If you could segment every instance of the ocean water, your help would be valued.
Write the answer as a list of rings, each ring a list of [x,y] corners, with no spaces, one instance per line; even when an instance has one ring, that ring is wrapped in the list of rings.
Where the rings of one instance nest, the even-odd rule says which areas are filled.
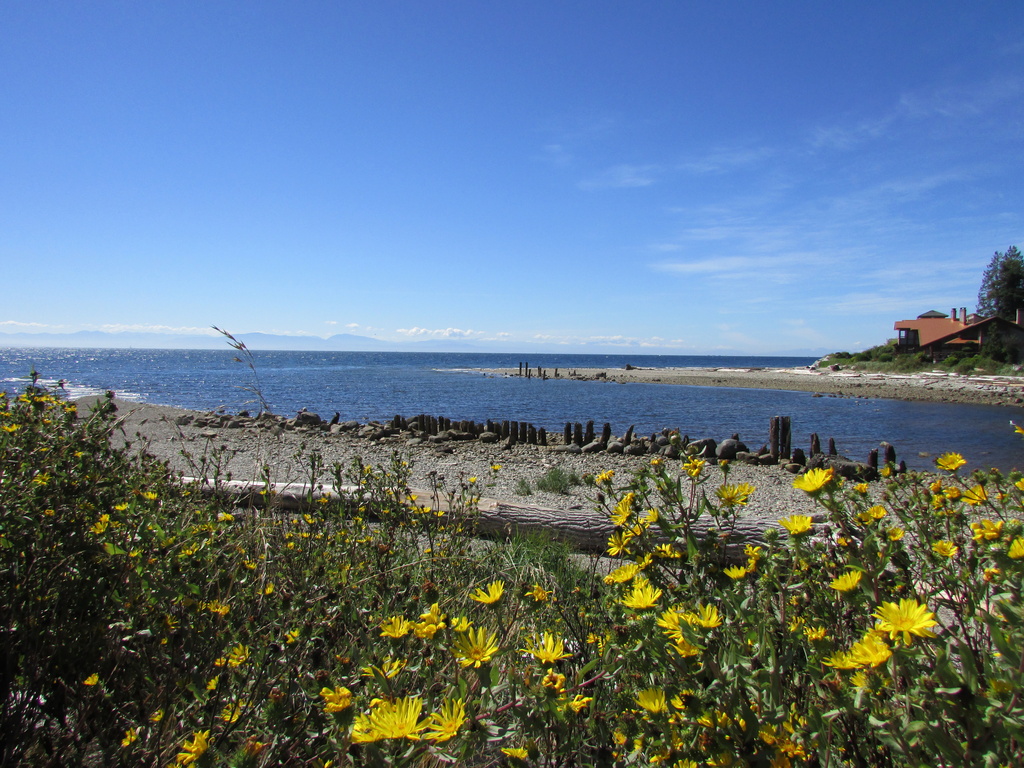
[[[547,355],[519,356],[471,353],[323,352],[254,351],[255,372],[237,359],[234,350],[0,349],[0,390],[19,391],[32,369],[51,386],[62,378],[71,397],[114,390],[119,398],[202,410],[259,408],[252,393],[257,387],[274,412],[291,416],[302,407],[319,414],[363,421],[426,413],[458,420],[517,420],[559,432],[566,422],[610,422],[614,434],[621,434],[632,424],[642,435],[672,427],[694,438],[712,437],[718,440],[736,433],[753,449],[766,442],[769,418],[780,415],[792,417],[794,446],[807,449],[812,431],[824,441],[833,436],[841,453],[860,461],[883,440],[892,443],[911,468],[928,469],[938,454],[953,449],[969,459],[968,468],[995,467],[1005,470],[1024,466],[1024,444],[1008,425],[1019,410],[996,407],[905,402],[881,399],[814,397],[811,393],[659,384],[624,384],[498,377],[479,374],[480,368],[517,368],[520,362],[547,369],[647,367],[792,367],[812,364],[813,358],[607,355]]]

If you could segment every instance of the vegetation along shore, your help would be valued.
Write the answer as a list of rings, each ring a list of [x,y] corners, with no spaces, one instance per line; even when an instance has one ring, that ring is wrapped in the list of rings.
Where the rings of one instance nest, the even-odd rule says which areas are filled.
[[[20,396],[0,395],[0,621],[4,633],[0,763],[46,765],[265,765],[676,766],[991,766],[1016,764],[1024,735],[1021,671],[1024,667],[1024,480],[1019,473],[965,473],[963,456],[944,453],[927,476],[880,466],[878,482],[866,483],[829,464],[793,474],[786,464],[716,463],[671,440],[652,456],[549,449],[444,439],[406,445],[408,462],[376,425],[324,424],[312,418],[198,414],[101,398],[72,404],[32,385]],[[602,551],[581,555],[547,536],[508,530],[481,541],[481,497],[499,492],[516,460],[585,474],[590,513],[604,526]],[[747,541],[744,521],[765,495],[763,537]],[[280,479],[303,484],[296,504],[280,505]],[[229,492],[238,477],[258,481],[248,498]]]

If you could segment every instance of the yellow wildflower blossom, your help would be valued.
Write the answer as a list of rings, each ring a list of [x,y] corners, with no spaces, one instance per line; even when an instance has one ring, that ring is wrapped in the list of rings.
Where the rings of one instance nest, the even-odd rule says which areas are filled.
[[[138,739],[138,733],[136,728],[131,728],[125,731],[125,735],[120,743],[122,747],[128,747]]]
[[[951,558],[955,557],[960,549],[957,546],[951,542],[946,540],[941,540],[933,543],[931,547],[934,553],[942,557]]]
[[[535,659],[543,664],[550,665],[562,659],[569,658],[573,655],[565,652],[563,639],[556,639],[554,635],[545,632],[538,638],[528,638],[526,647],[521,651],[533,655]]]
[[[990,520],[986,519],[979,522],[971,523],[970,526],[973,532],[972,538],[976,542],[989,541],[997,539],[1002,535],[1003,521],[998,521],[994,522]]]
[[[867,632],[861,640],[854,644],[850,651],[853,660],[861,666],[868,667],[874,667],[886,662],[892,655],[891,649],[878,635],[872,632]]]
[[[620,600],[623,605],[634,610],[643,610],[654,607],[662,595],[662,590],[658,588],[654,588],[645,578],[641,577],[635,580],[631,592]]]
[[[487,585],[486,591],[482,588],[478,588],[470,595],[470,599],[485,605],[492,605],[498,603],[502,598],[504,591],[504,582],[501,580],[497,580]]]
[[[439,712],[432,713],[429,717],[426,726],[426,732],[422,735],[428,740],[437,743],[445,742],[456,736],[459,729],[466,721],[465,703],[460,697],[443,703]]]
[[[539,584],[534,584],[530,589],[525,592],[524,597],[532,597],[536,603],[549,601],[553,591],[546,590]]]
[[[1008,552],[1008,556],[1012,559],[1019,559],[1024,558],[1024,538],[1018,537],[1017,536],[1010,546]]]
[[[792,515],[778,521],[781,526],[786,529],[791,536],[797,536],[807,532],[812,528],[812,517],[804,515]]]
[[[668,708],[664,691],[660,689],[651,688],[640,692],[637,697],[636,701],[643,709],[652,714],[668,712]]]
[[[617,531],[612,534],[608,541],[607,551],[610,556],[614,557],[618,557],[625,554],[629,554],[628,544],[634,537],[632,533],[627,531]]]
[[[696,457],[692,457],[684,463],[682,468],[691,479],[696,479],[700,476],[701,472],[706,465],[706,461]]]
[[[99,682],[99,677],[97,673],[93,673],[84,680],[83,684],[87,686],[96,686]]]
[[[487,632],[485,628],[481,627],[476,629],[471,629],[459,635],[454,644],[452,651],[462,667],[473,667],[478,668],[490,661],[499,648],[496,642],[496,636],[492,633]]]
[[[394,701],[376,700],[368,713],[358,715],[353,726],[351,737],[353,743],[366,743],[389,739],[397,739],[420,740],[419,733],[427,727],[428,720],[418,720],[422,707],[422,701],[419,696],[401,698]]]
[[[987,501],[988,497],[986,489],[981,485],[976,485],[972,488],[962,493],[962,498],[969,506],[977,506]]]
[[[744,578],[749,572],[746,566],[732,566],[724,569],[723,573],[731,579],[736,580]]]
[[[210,730],[194,732],[192,739],[184,742],[181,752],[178,754],[176,762],[178,765],[187,766],[192,764],[199,760],[209,747],[209,740]]]
[[[641,566],[636,563],[629,563],[615,569],[605,576],[603,580],[605,584],[627,583],[633,579],[641,570]]]
[[[938,468],[952,473],[967,463],[963,456],[957,453],[950,452],[941,455],[937,458],[935,463]]]
[[[936,637],[929,627],[938,625],[934,613],[927,610],[927,605],[919,604],[915,599],[900,599],[900,604],[889,602],[883,603],[873,615],[877,619],[876,630],[889,635],[890,640],[895,640],[902,636],[903,645],[911,645],[911,634],[920,637]]]
[[[751,495],[755,490],[754,486],[747,483],[742,483],[734,485],[722,485],[716,491],[716,495],[721,502],[723,507],[730,508],[740,506],[745,506],[748,502]]]
[[[684,614],[682,618],[689,624],[709,629],[721,626],[722,622],[717,607],[712,605],[701,605],[699,604],[696,611]]]
[[[793,483],[793,487],[802,490],[810,495],[815,495],[819,493],[829,485],[834,480],[834,472],[832,468],[823,469],[817,468],[809,470],[796,478]]]
[[[835,590],[842,592],[849,592],[856,588],[859,584],[863,575],[861,571],[855,570],[850,570],[845,573],[831,582],[830,587]]]
[[[380,636],[395,639],[401,638],[408,634],[413,629],[413,623],[401,616],[394,616],[385,620],[379,625],[381,630]]]
[[[324,711],[328,713],[334,713],[342,711],[350,707],[352,702],[352,695],[350,690],[346,687],[337,687],[333,689],[324,686],[319,695],[324,699]]]
[[[616,505],[611,514],[611,520],[614,525],[619,526],[623,526],[632,514],[632,506],[635,496],[634,492],[627,492],[619,501]]]

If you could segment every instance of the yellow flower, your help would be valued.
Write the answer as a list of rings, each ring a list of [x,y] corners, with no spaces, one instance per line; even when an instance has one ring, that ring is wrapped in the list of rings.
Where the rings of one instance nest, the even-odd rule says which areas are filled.
[[[150,715],[150,721],[156,723],[161,722],[164,716],[164,709],[158,709]]]
[[[156,500],[158,497],[158,493],[150,491],[146,491],[141,494],[142,497],[147,500],[152,501]]]
[[[136,728],[131,728],[127,730],[126,729],[124,738],[120,742],[122,747],[128,747],[138,739],[138,734]]]
[[[631,532],[625,532],[615,531],[609,539],[607,550],[609,555],[613,557],[617,557],[624,554],[629,554],[628,543],[632,540],[633,536]]]
[[[328,713],[333,713],[342,711],[351,706],[351,691],[346,687],[337,687],[333,689],[324,686],[319,695],[324,699],[324,711]]]
[[[683,619],[689,624],[709,629],[721,626],[722,622],[717,607],[712,605],[699,605],[696,612],[689,612],[683,615]]]
[[[391,679],[397,676],[406,667],[406,661],[400,659],[396,660],[389,658],[383,661],[380,666],[370,665],[362,667],[361,671],[364,677],[371,678],[376,676],[387,679]]]
[[[780,525],[786,529],[791,536],[797,536],[807,532],[812,528],[812,517],[804,515],[792,515],[779,520]]]
[[[472,627],[472,622],[468,619],[464,617],[458,617],[453,619],[451,625],[454,632],[464,632]]]
[[[979,543],[986,540],[993,540],[997,539],[1002,535],[1003,521],[994,522],[986,519],[979,522],[969,524],[973,532],[973,540]]]
[[[640,572],[641,568],[637,563],[629,563],[615,569],[604,577],[604,584],[628,583]]]
[[[806,627],[803,631],[806,638],[810,641],[816,641],[823,640],[826,636],[826,629],[823,627]]]
[[[102,534],[108,527],[110,518],[108,514],[102,514],[97,522],[90,526],[90,531],[95,534]]]
[[[400,616],[394,616],[385,620],[379,625],[381,629],[380,636],[395,639],[401,638],[408,634],[413,628],[413,623]]]
[[[811,495],[815,495],[827,487],[832,481],[834,477],[834,472],[832,468],[823,469],[817,468],[809,470],[795,479],[792,485],[799,490],[802,490]]]
[[[580,694],[576,694],[572,701],[568,702],[568,706],[574,713],[578,713],[583,709],[591,702],[593,701],[593,697],[586,697]]]
[[[856,516],[857,521],[864,525],[869,525],[885,516],[887,513],[886,509],[880,505],[876,505],[858,513]]]
[[[887,537],[892,541],[897,541],[902,540],[905,534],[905,530],[900,527],[894,527],[889,529],[887,533]]]
[[[952,473],[967,463],[963,456],[957,453],[948,452],[937,458],[935,463],[938,468]]]
[[[614,470],[608,470],[601,473],[595,477],[595,484],[600,485],[610,483],[614,475]]]
[[[868,483],[861,482],[853,486],[853,490],[858,493],[862,495],[866,495],[869,491],[869,487]]]
[[[965,502],[971,506],[977,506],[987,501],[988,497],[986,489],[980,485],[976,485],[972,488],[963,492],[962,497]]]
[[[691,643],[685,637],[680,637],[674,641],[672,648],[676,653],[685,658],[695,656],[699,654],[701,649],[697,646]]]
[[[852,658],[861,666],[878,666],[888,660],[892,654],[891,650],[887,644],[873,632],[868,632],[861,640],[854,644],[850,651]]]
[[[566,678],[564,674],[559,673],[549,669],[542,680],[542,685],[558,693],[563,691]]]
[[[672,544],[667,543],[663,543],[656,546],[654,552],[655,556],[662,559],[677,559],[682,557],[682,553],[675,549]]]
[[[667,712],[668,708],[664,691],[660,689],[651,688],[640,692],[636,700],[641,707],[652,714]]]
[[[501,579],[490,583],[487,587],[486,591],[482,588],[478,588],[470,595],[470,599],[485,605],[490,605],[498,603],[502,598],[504,590],[504,583]]]
[[[1010,546],[1008,552],[1008,556],[1012,559],[1019,559],[1024,558],[1024,538],[1018,537],[1017,536]]]
[[[544,589],[540,584],[534,584],[531,589],[527,590],[523,597],[532,597],[535,602],[545,602],[549,600],[553,592]]]
[[[97,673],[93,673],[84,680],[83,684],[87,686],[93,686],[97,685],[99,681],[99,677]]]
[[[983,572],[983,577],[985,582],[999,581],[997,580],[1001,574],[1001,570],[996,567],[986,567]]]
[[[231,724],[237,722],[242,712],[245,702],[240,701],[233,704],[227,704],[222,710],[220,717],[224,722]]]
[[[428,611],[420,615],[421,622],[416,623],[413,627],[413,631],[417,638],[422,639],[432,639],[437,632],[446,627],[445,616],[441,611],[438,603],[433,603]]]
[[[632,506],[635,496],[634,492],[627,492],[619,501],[616,505],[611,514],[611,520],[614,525],[619,526],[623,526],[632,514]]]
[[[494,654],[498,652],[499,648],[496,642],[496,636],[492,633],[488,633],[486,629],[482,627],[475,629],[471,629],[459,635],[454,644],[452,651],[462,667],[480,667],[491,660]]]
[[[297,641],[300,636],[300,630],[296,629],[292,629],[286,633],[285,638],[286,644],[293,644]]]
[[[521,650],[534,656],[536,660],[543,664],[550,665],[562,659],[571,657],[573,655],[565,652],[563,639],[556,640],[554,635],[544,632],[540,638],[528,638],[527,647]]]
[[[716,494],[724,507],[729,508],[747,505],[750,496],[755,490],[754,486],[747,483],[741,483],[736,485],[722,485],[717,489]]]
[[[927,606],[920,604],[914,599],[901,599],[899,604],[888,602],[883,603],[873,615],[877,619],[876,630],[889,635],[890,640],[896,640],[901,634],[904,645],[911,645],[911,635],[922,637],[936,637],[929,627],[938,625],[934,613],[927,610]]]
[[[645,579],[641,577],[634,582],[631,592],[620,600],[623,605],[634,610],[642,610],[654,607],[662,595],[662,590],[654,587]]]
[[[702,459],[696,457],[692,457],[683,464],[683,469],[690,478],[697,479],[706,465],[706,462]]]
[[[859,668],[861,666],[859,662],[855,660],[850,652],[838,652],[822,661],[826,665],[838,669],[850,670]]]
[[[731,579],[736,580],[744,578],[749,572],[747,568],[743,566],[732,566],[724,569],[723,573]]]
[[[431,714],[426,725],[427,730],[423,737],[437,743],[445,742],[456,736],[459,729],[466,721],[465,702],[460,698],[443,703],[440,711]]]
[[[849,570],[841,576],[837,578],[830,583],[831,588],[841,592],[849,592],[856,588],[860,582],[863,575],[861,571],[853,570]]]
[[[523,748],[501,748],[501,752],[507,756],[517,759],[524,760],[528,759],[528,751]]]
[[[182,750],[177,757],[177,764],[186,766],[196,762],[206,752],[209,747],[209,740],[210,730],[194,732],[193,738],[184,742]]]
[[[946,540],[941,540],[933,543],[931,548],[937,555],[948,558],[952,558],[956,556],[959,550],[959,548],[951,542]]]
[[[422,700],[418,697],[405,697],[394,701],[376,700],[368,713],[357,715],[352,731],[351,737],[353,743],[365,743],[388,739],[399,739],[420,740],[419,732],[428,726],[426,720],[420,721],[419,717],[422,707]]]

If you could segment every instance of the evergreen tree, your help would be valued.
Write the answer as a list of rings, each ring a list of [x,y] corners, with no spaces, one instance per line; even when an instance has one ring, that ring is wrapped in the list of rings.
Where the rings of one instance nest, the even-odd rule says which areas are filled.
[[[1024,308],[1024,258],[1016,246],[1011,246],[1004,252],[996,251],[984,272],[978,296],[977,313],[983,317],[997,316],[1015,322],[1017,309]]]

